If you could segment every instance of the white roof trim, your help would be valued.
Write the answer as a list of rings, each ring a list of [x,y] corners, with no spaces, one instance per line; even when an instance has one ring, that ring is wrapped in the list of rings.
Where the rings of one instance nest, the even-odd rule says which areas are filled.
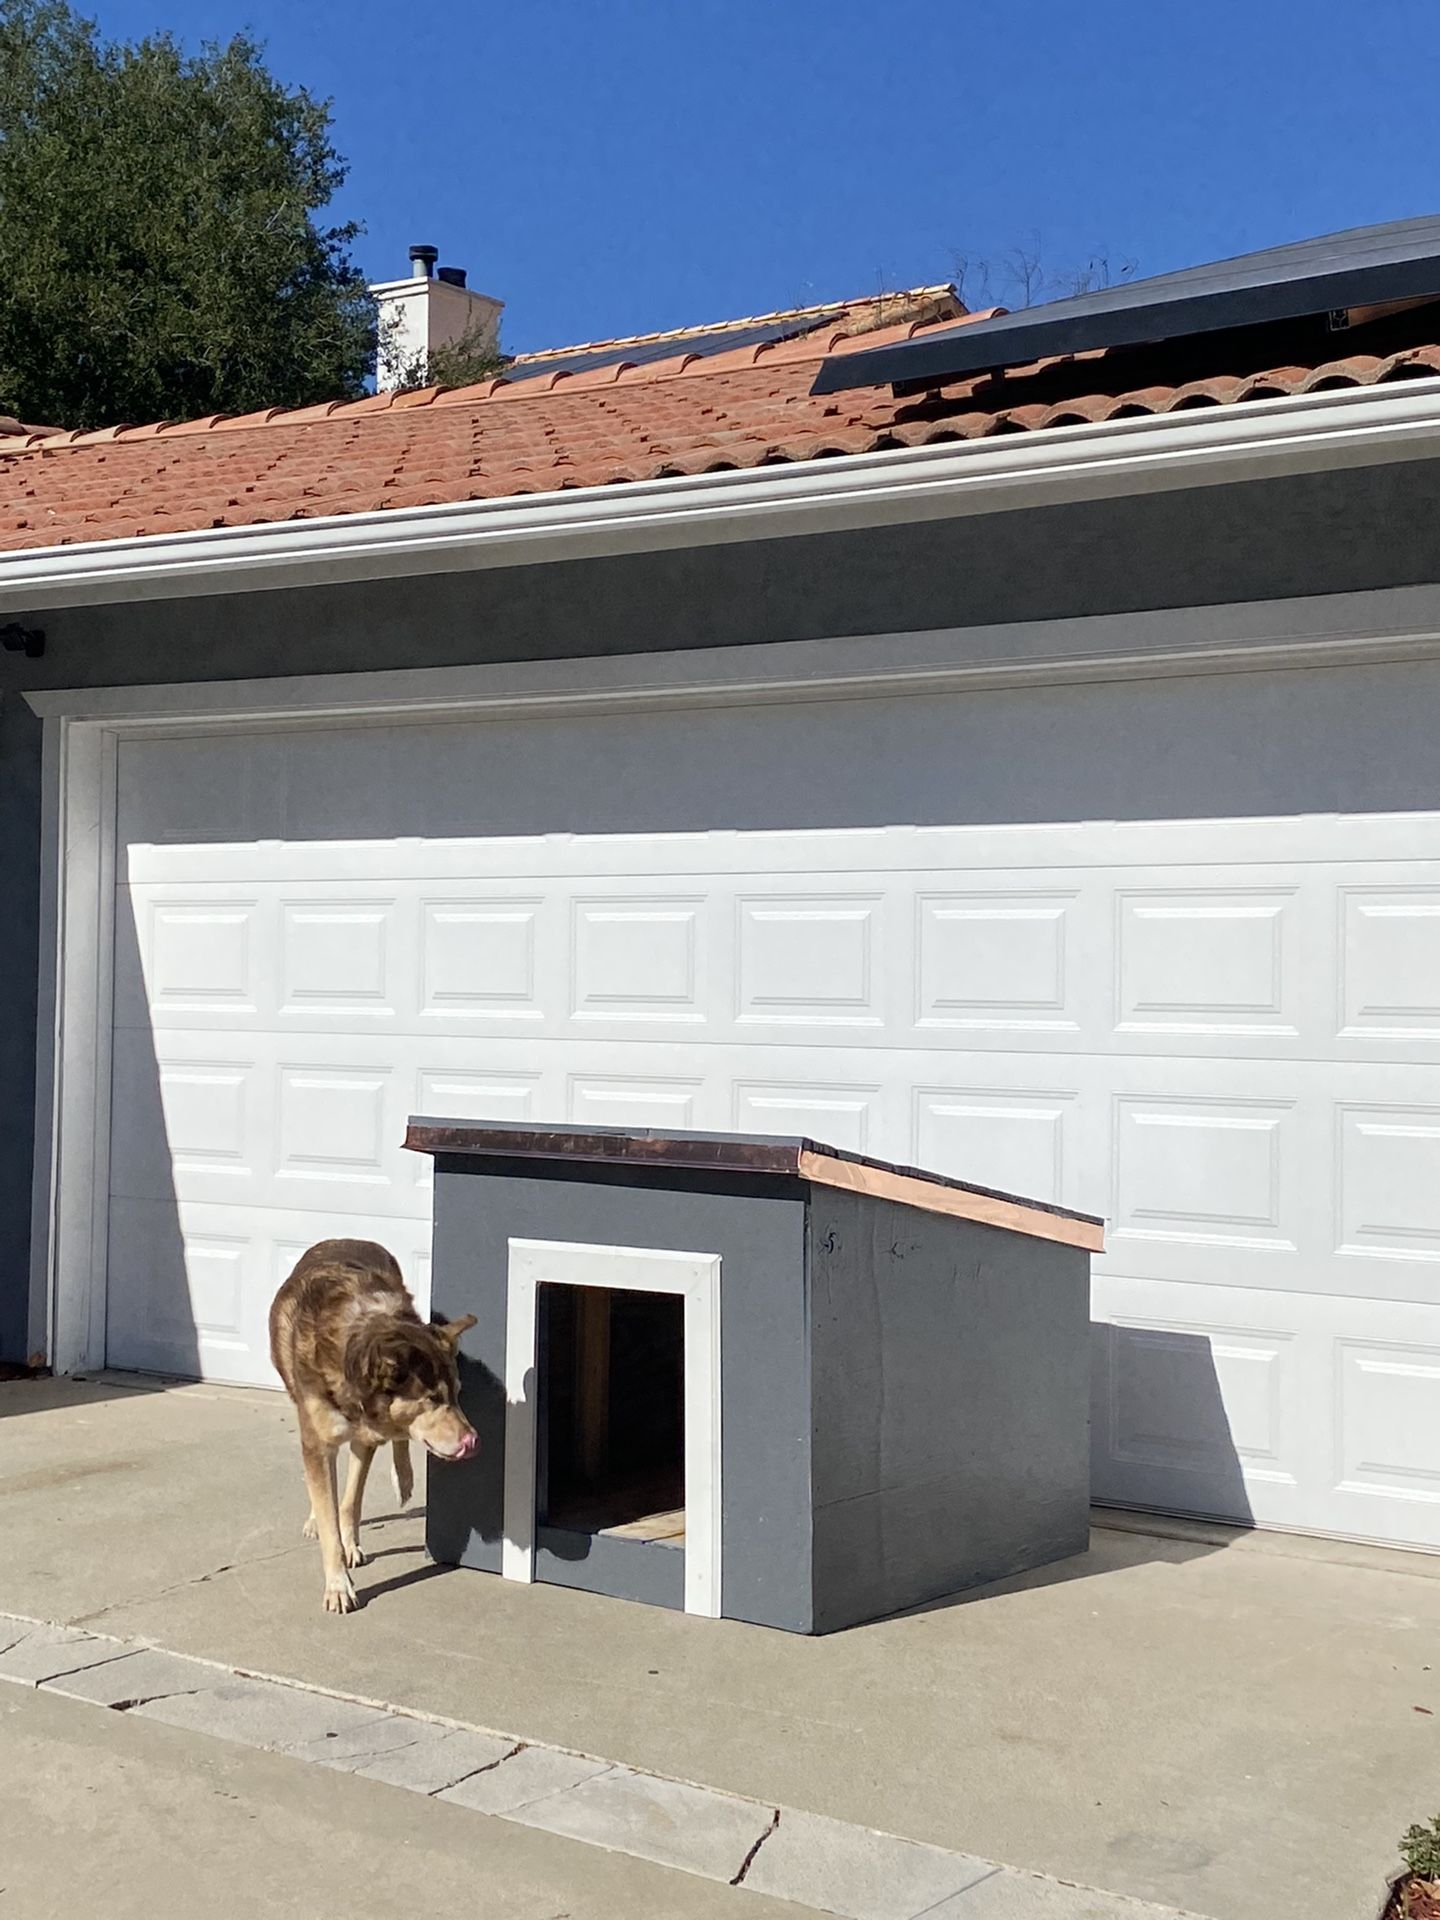
[[[1440,451],[1440,377],[965,441],[681,478],[0,553],[0,613],[36,612],[47,608],[410,575],[854,529],[1432,456]]]

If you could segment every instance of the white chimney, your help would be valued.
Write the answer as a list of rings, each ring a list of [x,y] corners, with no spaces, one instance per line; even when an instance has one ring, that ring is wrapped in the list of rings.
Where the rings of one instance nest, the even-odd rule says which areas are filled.
[[[425,364],[434,350],[471,339],[482,352],[498,353],[499,321],[504,302],[467,288],[464,269],[436,266],[438,251],[434,246],[416,245],[408,249],[413,270],[407,279],[373,284],[369,289],[378,306],[379,342],[376,379],[379,391],[393,390],[409,370]]]

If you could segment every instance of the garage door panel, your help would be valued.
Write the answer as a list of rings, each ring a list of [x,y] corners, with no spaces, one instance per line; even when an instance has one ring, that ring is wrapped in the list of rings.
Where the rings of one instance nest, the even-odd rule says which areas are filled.
[[[872,867],[834,885],[835,836],[810,836],[813,874],[674,875],[530,871],[525,889],[473,876],[464,882],[427,873],[427,849],[413,849],[416,872],[395,874],[395,849],[366,850],[383,872],[330,882],[265,877],[270,848],[249,849],[246,873],[232,882],[147,879],[120,893],[116,1022],[202,1029],[216,1024],[304,1030],[367,1025],[628,1039],[647,1028],[722,1042],[825,1040],[875,1048],[1185,1058],[1388,1060],[1440,1055],[1440,890],[1414,881],[1415,865],[1390,866],[1385,886],[1354,886],[1344,868],[1164,869],[1164,884],[1141,884],[1139,866],[976,876],[973,884],[939,887],[924,869]],[[496,855],[493,842],[469,846],[471,867],[483,870]],[[553,863],[553,850],[532,842],[535,870]]]
[[[874,1141],[891,1133],[885,1088],[876,1083],[755,1077],[735,1081],[727,1127],[739,1132],[811,1136],[850,1151],[871,1152]]]
[[[1139,1319],[1118,1310],[1113,1320],[1096,1322],[1092,1336],[1095,1391],[1092,1419],[1096,1499],[1121,1504],[1163,1503],[1179,1492],[1188,1511],[1294,1525],[1303,1452],[1295,1418],[1302,1395],[1295,1336],[1286,1324],[1257,1311],[1235,1326],[1205,1298],[1192,1318],[1177,1300],[1172,1316]]]
[[[549,984],[554,1005],[569,973],[569,991],[562,1003],[569,1020],[592,1030],[619,1025],[680,1029],[703,1028],[724,997],[711,977],[716,957],[716,905],[688,887],[681,890],[625,890],[610,888],[578,891],[569,903],[569,968],[556,967]]]
[[[1218,1285],[1423,1299],[1435,1293],[1440,1226],[1432,1201],[1440,1103],[1415,1099],[1435,1086],[1426,1069],[1193,1061],[1118,1062],[1060,1056],[956,1054],[827,1046],[717,1047],[705,1042],[645,1049],[599,1039],[572,1044],[364,1033],[218,1036],[202,1032],[116,1033],[114,1191],[130,1196],[232,1201],[241,1185],[257,1206],[311,1205],[327,1217],[363,1212],[404,1219],[424,1204],[424,1169],[400,1145],[411,1112],[453,1112],[463,1117],[802,1132],[986,1184],[1105,1212],[1110,1226],[1101,1268]]]
[[[275,1190],[290,1192],[289,1205],[323,1208],[327,1211],[362,1211],[391,1199],[398,1184],[395,1157],[397,1089],[394,1071],[388,1067],[339,1065],[315,1057],[277,1062],[272,1155]]]
[[[111,1205],[108,1321],[123,1326],[128,1365],[147,1371],[210,1379],[223,1384],[279,1386],[268,1357],[268,1310],[272,1298],[302,1252],[320,1236],[312,1213],[190,1203],[182,1204],[116,1200]],[[328,1235],[375,1240],[393,1250],[422,1310],[428,1310],[430,1239],[428,1220],[404,1222],[356,1213],[321,1230]]]
[[[1436,1270],[1440,1258],[1440,1101],[1419,1102],[1400,1098],[1382,1102],[1341,1100],[1335,1108],[1336,1248],[1349,1263],[1382,1261],[1420,1263]]]
[[[1326,1504],[1328,1512],[1343,1514],[1351,1530],[1368,1534],[1406,1527],[1410,1538],[1422,1538],[1433,1530],[1440,1505],[1440,1462],[1436,1458],[1435,1435],[1440,1417],[1440,1319],[1432,1315],[1409,1326],[1397,1325],[1390,1340],[1382,1337],[1387,1321],[1394,1324],[1395,1315],[1367,1319],[1365,1329],[1336,1335],[1333,1344],[1333,1389],[1336,1411],[1333,1470],[1335,1499]]]
[[[1302,908],[1301,887],[1183,885],[1165,885],[1116,889],[1115,1015],[1119,1032],[1163,1038],[1261,1037],[1274,1042],[1297,1041],[1305,1027]]]
[[[1092,1425],[1096,1498],[1121,1504],[1151,1504],[1287,1527],[1433,1547],[1440,1538],[1440,1448],[1440,1308],[1433,1301],[1409,1303],[1275,1294],[1260,1290],[1199,1288],[1137,1276],[1096,1279],[1093,1294],[1094,1407]]]
[[[134,876],[126,870],[149,849],[210,843],[247,843],[284,838],[284,776],[291,749],[285,736],[272,732],[168,737],[121,743],[117,758],[117,867],[121,880]]]
[[[1172,1090],[1168,1076],[1166,1091],[1116,1093],[1113,1110],[1113,1185],[1109,1210],[1115,1247],[1137,1240],[1182,1244],[1199,1256],[1237,1253],[1294,1254],[1301,1231],[1298,1104],[1294,1098]],[[1215,1076],[1190,1076],[1207,1083]]]
[[[422,1029],[460,1034],[477,1030],[516,1030],[537,1035],[547,1030],[547,1009],[557,1009],[565,982],[561,925],[564,903],[534,893],[486,892],[474,885],[443,890],[432,882],[418,905],[415,1006]]]
[[[305,1036],[297,1047],[269,1034],[220,1035],[187,1031],[148,1035],[134,1029],[116,1033],[112,1065],[111,1188],[127,1197],[257,1206],[292,1204],[287,1188],[325,1209],[352,1211],[358,1206],[386,1210],[386,1198],[402,1171],[400,1141],[414,1081],[397,1082],[397,1049],[372,1042],[364,1047],[337,1034]]]
[[[1381,883],[1364,885],[1342,884],[1337,891],[1339,972],[1338,1013],[1340,1035],[1348,1040],[1380,1039],[1435,1045],[1440,1042],[1440,884],[1418,877]]]
[[[1122,690],[568,719],[365,726],[121,744],[110,1342],[113,1362],[197,1370],[221,1379],[268,1378],[261,1330],[269,1296],[305,1244],[334,1231],[384,1238],[425,1276],[432,1165],[401,1146],[407,1115],[796,1133],[1108,1215],[1108,1252],[1096,1262],[1096,1478],[1106,1498],[1440,1544],[1440,1420],[1434,1421],[1440,1326],[1440,814],[1225,818],[1255,761],[1211,754],[1207,726],[1253,731],[1254,680]],[[1335,676],[1295,677],[1292,698],[1329,712],[1339,739],[1352,711]],[[1053,739],[1058,702],[1086,753],[1061,767],[1020,752],[1025,737]],[[1307,765],[1296,785],[1342,799],[1367,790],[1353,752],[1338,773]],[[1089,818],[1017,824],[1046,795]],[[1133,705],[1125,754],[1107,748],[1116,701]],[[1133,817],[1148,783],[1155,817]]]
[[[126,1364],[146,1370],[236,1384],[270,1383],[264,1325],[269,1277],[251,1209],[178,1209],[173,1201],[116,1199],[112,1199],[109,1229],[108,1326],[123,1335]]]
[[[327,830],[325,799],[291,805],[290,770],[304,789],[307,736],[323,730],[340,781],[370,786],[353,798],[370,807],[386,796],[374,768],[385,763],[393,806],[382,834],[589,830],[624,834],[681,828],[876,827],[904,821],[941,826],[961,816],[977,823],[1182,819],[1267,815],[1297,816],[1411,805],[1433,777],[1432,743],[1415,723],[1416,690],[1434,685],[1430,669],[1415,666],[1272,676],[1244,675],[999,690],[982,695],[934,693],[824,701],[710,705],[680,714],[656,710],[419,724],[414,721],[277,732],[281,777],[258,783],[285,806],[280,836]],[[217,732],[200,773],[220,784],[241,757]]]
[[[392,889],[321,891],[317,889],[298,894],[290,891],[276,902],[276,944],[272,977],[277,1024],[282,1028],[320,1031],[394,1025],[413,1014],[415,961],[413,913]]]
[[[260,1026],[271,1015],[277,998],[273,981],[274,940],[271,903],[257,889],[214,886],[204,889],[121,889],[117,899],[114,998],[116,1027],[189,1026],[208,1031]]]
[[[1089,968],[1102,966],[1107,945],[1103,889],[1014,884],[1007,887],[921,889],[916,893],[910,972],[914,983],[910,1023],[935,1045],[997,1045],[1020,1040],[1034,1046],[1081,1043],[1087,1013],[1093,1020],[1096,981],[1088,977]]]
[[[609,1126],[638,1129],[706,1129],[710,1103],[705,1098],[705,1081],[680,1074],[653,1073],[648,1075],[622,1072],[575,1073],[567,1079],[566,1118],[580,1126]]]
[[[508,1072],[479,1066],[469,1070],[459,1064],[422,1066],[415,1072],[412,1112],[462,1120],[524,1125],[540,1119],[536,1103],[543,1077],[537,1072],[522,1070]],[[434,1179],[434,1159],[428,1154],[408,1154],[411,1176],[418,1192],[425,1196],[426,1212]]]
[[[907,1158],[920,1166],[982,1185],[1063,1205],[1080,1180],[1070,1176],[1077,1148],[1077,1126],[1083,1109],[1078,1091],[1051,1087],[1016,1089],[963,1085],[918,1087],[914,1094],[914,1139]]]
[[[477,805],[472,832],[447,838],[348,835],[310,840],[248,832],[243,815],[216,805],[225,833],[188,840],[153,819],[134,832],[121,821],[116,875],[120,884],[234,885],[258,877],[278,883],[329,886],[363,881],[415,880],[502,887],[528,875],[548,879],[598,872],[639,883],[656,876],[751,877],[761,885],[828,872],[845,877],[897,870],[937,876],[940,888],[975,874],[986,892],[1054,888],[1068,894],[1087,871],[1127,871],[1140,886],[1283,891],[1330,867],[1364,892],[1434,888],[1432,851],[1440,810],[1398,814],[1239,819],[1218,812],[1199,820],[1098,821],[1005,828],[976,825],[917,827],[900,823],[881,829],[733,830],[623,834],[487,829]],[[473,861],[477,844],[487,849],[483,871]],[[143,758],[134,777],[143,787]]]
[[[261,1174],[260,1145],[272,1088],[269,1070],[252,1049],[230,1037],[207,1034],[172,1036],[159,1058],[153,1035],[134,1028],[115,1031],[112,1054],[112,1125],[110,1191],[125,1198],[163,1201],[202,1188],[218,1199],[237,1200],[256,1197]]]

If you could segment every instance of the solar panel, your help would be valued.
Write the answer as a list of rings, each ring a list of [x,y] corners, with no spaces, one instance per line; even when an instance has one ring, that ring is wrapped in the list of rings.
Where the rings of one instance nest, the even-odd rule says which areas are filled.
[[[685,353],[706,357],[742,347],[765,344],[799,336],[826,324],[813,314],[807,317],[790,317],[712,333],[658,339],[642,344],[602,344],[588,351],[559,353],[532,363],[522,361],[505,370],[507,383],[558,372],[578,373],[610,365],[626,364],[643,365]]]
[[[1080,295],[996,318],[929,332],[914,340],[825,360],[811,390],[818,394],[865,386],[891,385],[903,391],[1055,355],[1154,342],[1426,296],[1440,296],[1440,217],[1430,216],[1334,234]]]

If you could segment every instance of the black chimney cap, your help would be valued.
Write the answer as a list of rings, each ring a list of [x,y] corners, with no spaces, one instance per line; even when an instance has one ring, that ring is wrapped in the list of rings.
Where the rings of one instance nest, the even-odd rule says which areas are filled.
[[[458,288],[466,288],[466,269],[450,266],[443,266],[438,269],[437,277],[442,281]]]
[[[417,244],[409,247],[409,257],[412,264],[423,264],[426,279],[432,277],[435,265],[439,257],[438,248],[430,245]]]

